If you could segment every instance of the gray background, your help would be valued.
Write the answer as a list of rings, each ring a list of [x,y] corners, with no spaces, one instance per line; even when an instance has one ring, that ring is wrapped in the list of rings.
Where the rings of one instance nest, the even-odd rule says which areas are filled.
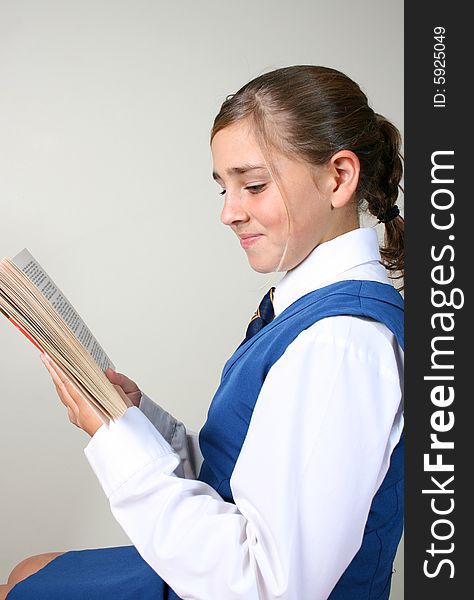
[[[261,295],[276,277],[253,273],[232,233],[218,222],[222,200],[210,175],[209,133],[212,120],[225,96],[264,71],[292,64],[320,64],[341,69],[361,84],[375,109],[403,127],[403,1],[252,1],[226,2],[221,0],[161,2],[154,0],[0,0],[0,256],[12,256],[26,246],[61,287],[119,368],[137,381],[143,390],[196,431],[202,426],[224,362],[240,341],[248,319]],[[44,551],[126,544],[127,539],[111,516],[105,498],[82,453],[88,437],[70,424],[35,349],[3,317],[0,321],[1,445],[0,582],[24,556]],[[391,600],[403,598],[401,550]]]

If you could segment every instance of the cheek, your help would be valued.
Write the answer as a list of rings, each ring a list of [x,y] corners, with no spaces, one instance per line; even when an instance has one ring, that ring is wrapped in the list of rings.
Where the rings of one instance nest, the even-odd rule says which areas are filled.
[[[309,202],[302,202],[296,207],[291,207],[291,227],[290,244],[289,248],[292,253],[301,254],[306,254],[313,249],[318,242],[319,234],[320,230],[324,228],[322,224],[324,220],[324,215],[322,214],[321,207],[317,205],[313,195]]]
[[[304,235],[313,232],[324,224],[328,216],[328,211],[331,207],[324,202],[323,198],[312,190],[304,190],[301,194],[298,202],[295,202],[290,206],[292,226],[292,230],[295,234]]]
[[[288,215],[284,204],[281,198],[268,197],[262,204],[260,214],[261,218],[267,225],[267,226],[272,228],[275,232],[288,231]]]
[[[307,237],[312,235],[318,227],[318,222],[314,217],[314,215],[308,214],[306,215],[299,215],[299,218],[292,221],[292,233],[296,240],[305,240]]]

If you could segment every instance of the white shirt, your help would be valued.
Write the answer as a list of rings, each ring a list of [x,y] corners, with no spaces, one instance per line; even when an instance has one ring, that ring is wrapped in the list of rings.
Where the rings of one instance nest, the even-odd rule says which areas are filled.
[[[402,352],[393,335],[385,326],[365,317],[338,316],[322,319],[296,337],[279,360],[271,368],[259,394],[247,434],[230,481],[235,504],[225,502],[209,485],[190,478],[177,477],[175,468],[193,477],[192,459],[187,463],[184,427],[175,421],[165,434],[171,442],[178,431],[178,454],[138,408],[130,408],[118,422],[100,428],[84,450],[110,501],[112,512],[144,559],[183,599],[221,600],[325,600],[360,547],[371,501],[388,469],[391,452],[399,440],[403,425]],[[389,283],[382,265],[374,229],[357,229],[320,245],[276,286],[274,302],[276,316],[305,293],[342,279],[367,279]],[[161,409],[146,399],[143,409],[161,420]]]

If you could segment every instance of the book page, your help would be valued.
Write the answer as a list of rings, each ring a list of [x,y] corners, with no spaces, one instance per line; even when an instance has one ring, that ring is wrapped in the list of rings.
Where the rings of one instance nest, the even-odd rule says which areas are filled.
[[[97,364],[104,370],[109,367],[114,368],[113,364],[89,329],[73,307],[61,291],[28,251],[24,249],[11,260],[30,280],[44,296],[84,347],[89,353]]]

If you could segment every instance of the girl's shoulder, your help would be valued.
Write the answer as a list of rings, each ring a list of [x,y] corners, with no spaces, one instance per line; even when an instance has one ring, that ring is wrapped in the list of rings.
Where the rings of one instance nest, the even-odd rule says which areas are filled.
[[[372,318],[348,315],[337,315],[321,319],[300,333],[288,348],[290,352],[299,354],[302,359],[305,354],[310,361],[312,356],[333,355],[334,359],[342,363],[348,361],[363,366],[369,364],[374,369],[392,373],[397,379],[403,369],[404,355],[403,350],[399,345],[395,335],[386,325]]]

